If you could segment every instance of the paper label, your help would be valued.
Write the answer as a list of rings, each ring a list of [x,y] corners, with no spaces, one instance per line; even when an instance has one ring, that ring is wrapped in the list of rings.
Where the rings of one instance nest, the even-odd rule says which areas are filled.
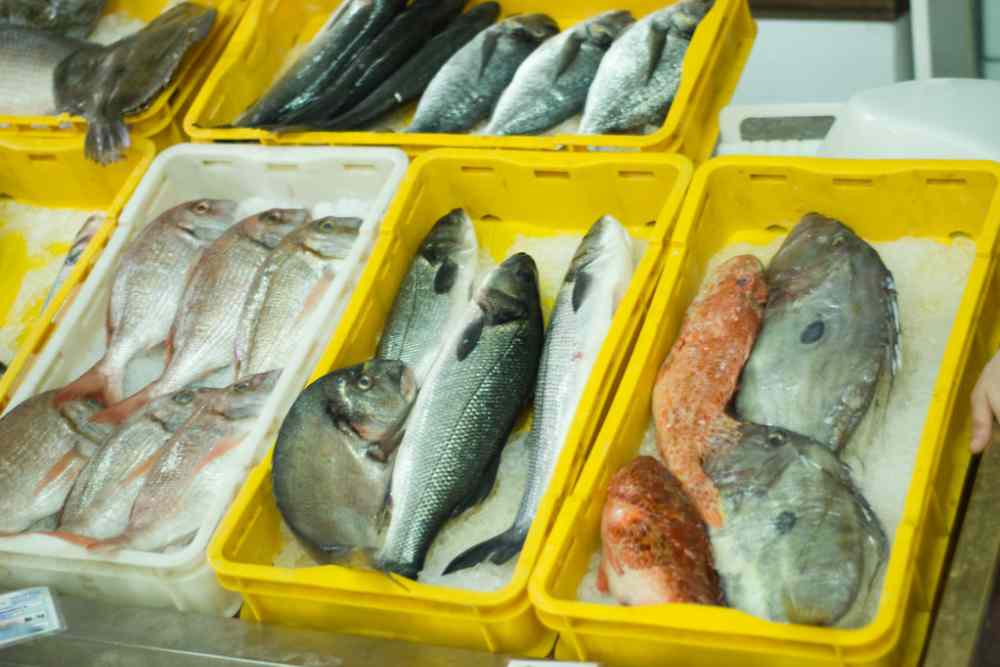
[[[65,629],[52,595],[48,588],[38,587],[11,592],[0,596],[0,648],[31,639],[59,632]]]

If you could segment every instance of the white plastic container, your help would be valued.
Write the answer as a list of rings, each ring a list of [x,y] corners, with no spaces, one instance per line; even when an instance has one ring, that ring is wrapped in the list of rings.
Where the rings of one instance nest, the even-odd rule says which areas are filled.
[[[301,337],[302,342],[282,374],[280,381],[241,447],[234,451],[232,473],[214,506],[206,508],[204,522],[190,545],[166,554],[125,550],[112,554],[96,554],[52,536],[30,534],[0,539],[0,587],[49,586],[64,593],[138,606],[175,608],[181,611],[220,615],[234,615],[240,604],[240,595],[222,589],[206,559],[207,543],[251,466],[267,452],[287,411],[306,382],[334,331],[374,244],[381,221],[406,171],[408,160],[401,150],[373,148],[277,147],[187,144],[170,148],[156,158],[124,211],[109,244],[11,401],[11,407],[38,393],[68,384],[88,368],[104,353],[105,323],[111,285],[122,253],[136,233],[166,209],[188,200],[209,197],[264,201],[309,208],[317,215],[341,213],[362,216],[364,222],[349,264],[357,269],[340,275],[330,288]],[[162,365],[162,352],[130,366],[126,389],[131,392],[155,376]],[[225,386],[227,378],[219,375],[210,383]]]

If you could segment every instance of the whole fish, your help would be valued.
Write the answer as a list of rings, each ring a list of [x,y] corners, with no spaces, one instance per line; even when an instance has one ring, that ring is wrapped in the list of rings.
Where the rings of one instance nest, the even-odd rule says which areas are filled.
[[[106,0],[0,0],[0,24],[10,24],[25,25],[81,39],[86,38],[93,30],[105,7]]]
[[[767,278],[771,289],[761,332],[746,367],[735,407],[741,418],[756,423],[780,427],[805,435],[838,451],[846,444],[869,408],[881,379],[894,376],[900,360],[900,330],[894,280],[875,250],[843,224],[817,214],[807,214],[792,231],[768,267]]]
[[[662,125],[680,85],[684,57],[696,28],[715,0],[682,0],[640,19],[613,44],[602,61],[587,98],[580,129],[581,134],[603,134],[637,132],[650,125]]]
[[[360,365],[332,372],[310,385],[298,398],[281,426],[273,456],[272,478],[275,498],[282,517],[300,542],[321,562],[334,562],[342,559],[354,549],[376,549],[392,472],[393,455],[399,442],[404,423],[416,394],[415,379],[402,362],[376,359]]]
[[[455,209],[438,221],[422,243],[395,298],[392,310],[383,331],[376,354],[379,358],[401,360],[412,370],[418,384],[421,385],[442,347],[442,334],[450,324],[458,320],[468,304],[478,266],[478,243],[472,223],[464,209]]]
[[[631,606],[670,603],[723,604],[718,574],[714,570],[712,552],[707,530],[698,512],[673,475],[653,457],[644,456],[635,459],[617,472],[610,481],[601,523],[602,557],[598,573],[597,590],[612,594],[620,603]]]
[[[169,86],[187,53],[209,35],[218,11],[189,2],[183,2],[173,7],[133,34],[105,47],[77,51],[59,63],[54,75],[55,96],[58,110],[83,116],[88,122],[85,149],[86,157],[101,164],[107,164],[120,160],[130,143],[129,132],[123,117],[143,111]]]
[[[534,417],[526,443],[529,454],[528,479],[513,525],[499,535],[469,549],[451,562],[444,574],[471,567],[489,558],[493,563],[503,564],[519,553],[553,475],[591,371],[601,350],[618,306],[628,287],[634,270],[631,243],[626,230],[612,217],[604,216],[593,225],[579,245],[558,295],[545,336],[535,391]]]
[[[88,217],[77,233],[73,241],[58,275],[50,288],[42,307],[41,312],[45,311],[52,299],[62,286],[97,232],[106,220],[103,214],[96,214]]]
[[[652,408],[659,451],[667,466],[680,483],[710,527],[718,527],[721,522],[718,493],[703,468],[704,461],[715,453],[712,442],[713,433],[719,424],[727,425],[733,420],[725,414],[759,330],[767,295],[763,266],[757,258],[745,254],[729,260],[715,270],[687,310],[678,338],[659,370],[653,393]]]
[[[120,535],[126,528],[133,504],[148,474],[167,443],[196,414],[203,409],[218,390],[185,390],[157,399],[127,420],[88,463],[78,478],[61,513],[58,530],[64,538],[87,545],[95,540],[106,539]]]
[[[510,85],[500,97],[485,134],[504,135],[538,134],[554,127],[582,111],[587,99],[587,95],[601,62],[611,45],[634,21],[630,11],[610,11],[580,23],[545,42],[523,62]]]
[[[286,124],[307,120],[315,102],[356,56],[405,6],[407,0],[346,0],[340,4],[303,53],[265,94],[237,119],[235,125],[239,127],[252,127],[265,125]]]
[[[888,542],[879,521],[850,478],[849,471],[826,446],[798,434],[778,428],[732,422],[730,429],[720,429],[715,437],[723,454],[710,458],[705,469],[720,492],[724,523],[710,532],[715,562],[729,604],[741,610],[774,621],[826,626],[858,627],[868,622],[879,592],[875,585],[888,553]]]
[[[19,533],[37,522],[59,512],[84,466],[114,430],[109,426],[91,423],[88,418],[101,409],[101,404],[91,400],[73,401],[56,407],[53,401],[56,392],[48,391],[25,400],[0,419],[0,533]]]
[[[397,458],[391,485],[392,515],[384,543],[376,558],[376,568],[415,579],[423,566],[428,548],[447,519],[480,502],[492,489],[503,447],[534,386],[542,344],[543,326],[536,265],[530,256],[520,252],[506,260],[489,274],[463,315],[460,328],[450,335],[418,396],[411,413]]]
[[[324,294],[339,273],[343,272],[345,263],[355,245],[362,222],[361,218],[346,218],[326,217],[306,224],[289,234],[267,258],[255,277],[247,295],[235,348],[236,371],[238,379],[269,370],[281,369],[301,343],[299,329],[315,311]]]
[[[0,23],[0,114],[31,116],[56,114],[59,109],[54,88],[54,76],[58,65],[73,53],[83,50],[89,51],[100,48],[75,39],[35,28]]]
[[[147,551],[158,551],[169,547],[182,545],[191,539],[203,525],[207,512],[230,487],[238,471],[233,460],[251,425],[259,414],[275,386],[279,372],[273,371],[243,380],[218,393],[208,406],[199,412],[166,444],[146,478],[136,497],[127,526],[122,534],[117,537],[90,545],[90,549],[103,551],[125,548]]]
[[[456,18],[442,31],[430,39],[422,48],[355,107],[335,118],[312,125],[321,130],[351,130],[362,129],[387,114],[417,99],[424,91],[432,79],[454,54],[495,21],[500,13],[499,5],[493,1],[476,6]]]
[[[501,94],[511,82],[519,66],[544,41],[558,32],[558,26],[551,18],[543,14],[528,14],[511,17],[486,29],[454,55],[440,70],[430,83],[420,100],[408,132],[454,133],[467,131],[489,116]]]
[[[311,118],[325,120],[352,108],[382,83],[413,55],[436,32],[449,21],[460,13],[467,0],[416,0],[396,17],[370,42],[364,46],[332,83],[316,99],[308,108],[295,117],[300,120]]]
[[[202,199],[183,203],[168,210],[144,227],[129,244],[123,253],[112,284],[107,317],[107,344],[104,356],[78,379],[61,390],[57,402],[96,394],[109,406],[124,398],[125,373],[131,360],[167,340],[171,324],[178,310],[191,272],[207,247],[222,236],[234,223],[237,204],[229,200]]]
[[[265,263],[272,251],[293,229],[306,222],[309,213],[300,209],[271,209],[246,219],[230,229],[206,250],[192,272],[170,331],[166,364],[160,377],[138,393],[95,416],[95,420],[119,424],[151,400],[181,389],[193,382],[234,364],[234,349],[248,292],[260,267]]]

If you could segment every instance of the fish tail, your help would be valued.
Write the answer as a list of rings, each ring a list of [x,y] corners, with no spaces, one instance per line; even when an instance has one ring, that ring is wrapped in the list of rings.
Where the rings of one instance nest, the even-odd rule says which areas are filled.
[[[107,398],[109,378],[99,361],[97,364],[84,373],[76,380],[62,388],[54,397],[54,405],[58,407],[68,402],[87,397],[101,396],[103,400]],[[104,403],[109,405],[113,403]]]
[[[526,538],[526,531],[515,525],[506,531],[467,550],[452,560],[442,574],[446,575],[470,568],[484,562],[488,559],[495,564],[502,565],[520,553]]]
[[[155,392],[157,388],[157,382],[149,385],[144,389],[125,400],[115,403],[104,410],[93,415],[90,420],[95,423],[122,424],[126,419],[149,403],[155,396]]]
[[[422,568],[422,564],[409,563],[395,560],[377,557],[372,561],[372,566],[377,570],[387,574],[397,574],[403,577],[416,581]]]
[[[107,165],[121,160],[124,153],[130,145],[130,135],[127,127],[121,118],[110,119],[98,118],[88,118],[88,126],[85,143],[85,154],[87,158],[102,165]]]

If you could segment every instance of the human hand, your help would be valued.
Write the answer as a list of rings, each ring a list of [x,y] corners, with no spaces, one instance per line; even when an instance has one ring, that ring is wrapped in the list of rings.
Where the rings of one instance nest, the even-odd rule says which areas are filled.
[[[985,367],[972,393],[971,399],[972,415],[972,438],[970,446],[973,453],[979,453],[985,450],[991,441],[993,425],[996,419],[1000,419],[1000,353],[998,353]]]

